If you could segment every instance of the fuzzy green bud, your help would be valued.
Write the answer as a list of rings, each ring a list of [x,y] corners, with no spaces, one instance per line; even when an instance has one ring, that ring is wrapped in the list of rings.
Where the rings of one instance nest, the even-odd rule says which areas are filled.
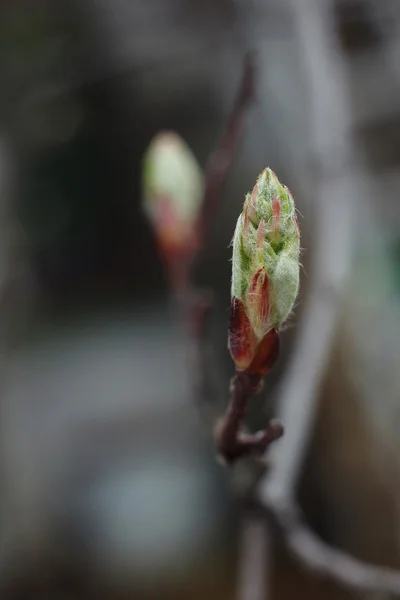
[[[152,225],[159,243],[161,251],[169,258],[184,251],[196,244],[196,225],[202,200],[203,188],[203,175],[201,169],[188,145],[175,133],[166,131],[158,134],[151,142],[145,155],[143,163],[143,208]]]
[[[274,345],[272,341],[292,310],[298,293],[300,264],[300,235],[294,201],[289,189],[281,184],[273,171],[268,168],[261,173],[251,194],[247,194],[242,212],[238,219],[233,240],[232,279],[231,295],[232,299],[229,344],[232,357],[238,370],[250,370],[255,359],[260,369],[260,354],[268,355],[267,346]],[[266,355],[261,362],[267,359]]]

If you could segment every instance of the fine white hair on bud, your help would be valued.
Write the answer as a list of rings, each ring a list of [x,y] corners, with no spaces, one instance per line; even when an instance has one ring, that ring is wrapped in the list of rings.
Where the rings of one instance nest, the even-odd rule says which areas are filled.
[[[289,189],[281,184],[273,171],[267,167],[259,176],[252,192],[246,195],[243,210],[238,219],[233,239],[232,277],[231,294],[231,320],[229,340],[229,347],[237,370],[251,370],[255,360],[259,372],[263,370],[262,363],[268,360],[268,348],[276,346],[270,341],[277,337],[279,329],[292,311],[299,290],[300,256],[300,235],[294,201]]]
[[[160,245],[161,251],[168,256],[183,252],[196,243],[196,224],[202,201],[203,189],[203,173],[194,155],[189,147],[178,134],[168,131],[164,131],[159,133],[153,138],[145,154],[143,162],[143,209],[150,221]]]

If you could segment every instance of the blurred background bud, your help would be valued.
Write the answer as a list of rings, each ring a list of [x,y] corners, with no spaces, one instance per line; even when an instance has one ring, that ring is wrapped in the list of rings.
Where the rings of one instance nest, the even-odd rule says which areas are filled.
[[[188,146],[175,132],[160,132],[151,143],[144,158],[143,177],[143,203],[144,209],[152,225],[162,253],[167,257],[173,257],[196,245],[196,224],[202,197],[203,185],[203,179],[201,170],[192,152]]]

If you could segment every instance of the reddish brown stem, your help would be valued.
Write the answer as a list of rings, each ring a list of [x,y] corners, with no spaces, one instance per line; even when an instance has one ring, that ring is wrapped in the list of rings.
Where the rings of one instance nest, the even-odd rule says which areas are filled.
[[[217,431],[217,441],[219,454],[226,462],[230,463],[245,455],[260,455],[264,453],[268,445],[283,435],[283,428],[281,424],[275,421],[271,421],[268,425],[266,429],[255,434],[247,434],[241,430],[241,425],[246,412],[250,396],[259,389],[262,382],[262,377],[245,372],[241,372],[236,374],[231,383],[231,398],[224,418]]]

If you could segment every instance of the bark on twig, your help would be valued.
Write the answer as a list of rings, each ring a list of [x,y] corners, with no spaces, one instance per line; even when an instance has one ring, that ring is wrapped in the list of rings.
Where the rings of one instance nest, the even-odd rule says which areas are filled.
[[[235,101],[222,135],[216,148],[209,158],[205,174],[205,186],[202,207],[197,226],[198,230],[198,238],[202,244],[205,235],[209,229],[221,198],[222,190],[242,137],[246,112],[248,107],[254,98],[255,90],[255,58],[252,53],[248,53],[244,61],[242,77]]]
[[[262,381],[261,377],[245,372],[235,374],[231,384],[231,398],[224,418],[217,428],[217,442],[219,454],[228,463],[232,462],[245,455],[262,455],[270,444],[283,435],[283,427],[278,421],[270,421],[266,429],[255,434],[247,434],[241,430],[242,422],[246,412],[248,403],[250,396],[258,390]]]
[[[191,249],[171,263],[165,264],[165,269],[168,275],[173,293],[183,296],[193,292],[193,265],[204,246],[204,240],[209,230],[221,199],[223,187],[227,179],[229,171],[242,138],[246,113],[249,106],[254,99],[255,81],[255,59],[253,54],[248,53],[244,59],[242,76],[236,98],[221,137],[214,151],[210,154],[205,172],[205,182],[201,210],[196,225],[196,242]]]

